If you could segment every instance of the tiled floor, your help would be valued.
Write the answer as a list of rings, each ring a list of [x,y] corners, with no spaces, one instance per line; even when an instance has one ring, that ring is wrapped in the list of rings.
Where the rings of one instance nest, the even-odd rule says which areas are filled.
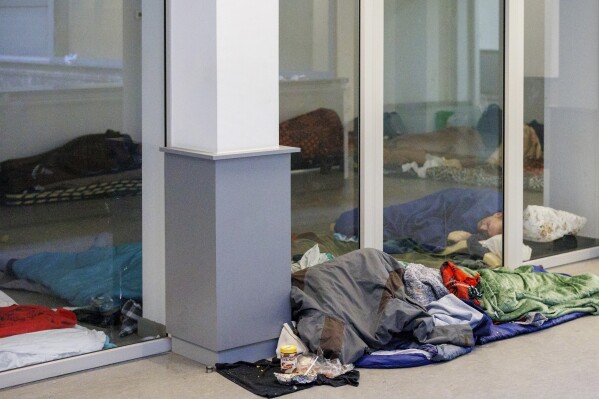
[[[292,394],[288,398],[419,398],[501,399],[510,398],[574,398],[599,398],[599,378],[595,377],[599,364],[599,317],[589,316],[542,331],[477,347],[469,354],[446,363],[408,369],[378,370],[361,369],[360,387],[316,387]],[[255,396],[215,373],[206,373],[204,366],[174,354],[166,354],[52,379],[0,391],[0,398],[65,398],[238,398],[254,398]],[[590,273],[599,274],[599,258],[594,260],[550,269],[573,274]]]

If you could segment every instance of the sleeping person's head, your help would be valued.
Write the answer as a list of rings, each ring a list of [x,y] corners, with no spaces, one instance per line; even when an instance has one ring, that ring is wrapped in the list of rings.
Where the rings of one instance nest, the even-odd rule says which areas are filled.
[[[479,232],[484,234],[489,237],[497,235],[502,234],[503,224],[503,216],[502,212],[497,212],[490,216],[486,217],[479,221],[477,227]]]

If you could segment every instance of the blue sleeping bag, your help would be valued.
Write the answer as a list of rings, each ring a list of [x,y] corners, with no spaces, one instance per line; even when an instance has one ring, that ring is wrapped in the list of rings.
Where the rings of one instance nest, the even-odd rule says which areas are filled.
[[[490,334],[486,336],[477,337],[477,344],[481,345],[509,338],[546,329],[584,316],[588,316],[590,313],[574,312],[557,317],[546,321],[542,324],[538,326],[532,325],[524,325],[512,322],[495,325],[492,326]]]
[[[20,279],[26,279],[41,284],[50,290],[56,296],[66,300],[73,306],[88,306],[92,304],[110,307],[121,306],[127,299],[142,300],[142,247],[141,242],[110,247],[95,247],[83,252],[45,252],[15,261],[12,265],[12,272]]]
[[[443,250],[447,245],[447,237],[450,232],[460,230],[476,233],[478,221],[503,209],[503,200],[502,193],[489,189],[452,188],[439,191],[407,203],[391,205],[385,208],[383,212],[384,226],[384,240],[400,240],[411,239],[420,245],[423,249],[435,252]],[[335,225],[335,232],[350,237],[358,235],[359,221],[359,209],[354,209],[341,214]]]
[[[397,353],[389,354],[370,354],[364,355],[354,363],[354,367],[365,368],[381,369],[390,368],[406,368],[424,366],[433,363],[429,355],[422,353],[402,353],[402,351],[398,351]]]
[[[355,367],[366,368],[406,368],[417,367],[440,362],[448,361],[471,352],[473,348],[467,347],[461,347],[453,345],[428,345],[428,348],[420,350],[378,351],[370,354],[366,354],[361,357],[354,363]]]
[[[413,352],[406,351],[388,352],[380,354],[366,354],[359,359],[354,364],[356,367],[367,368],[406,368],[422,366],[444,361],[452,360],[455,358],[471,352],[472,348],[465,348],[449,346],[445,345],[437,348],[428,349],[428,354],[423,351],[411,351]],[[497,341],[511,338],[516,336],[534,332],[550,328],[573,320],[587,315],[589,313],[575,312],[547,320],[541,326],[529,325],[524,325],[512,322],[499,324],[487,323],[485,332],[479,331],[475,336],[477,345],[482,345]],[[445,352],[436,354],[435,350],[443,348]]]

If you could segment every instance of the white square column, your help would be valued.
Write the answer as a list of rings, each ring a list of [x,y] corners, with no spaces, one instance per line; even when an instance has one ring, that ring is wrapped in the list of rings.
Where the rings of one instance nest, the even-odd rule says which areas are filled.
[[[172,335],[173,351],[208,365],[221,362],[252,361],[274,355],[282,324],[291,319],[290,298],[291,283],[290,272],[290,154],[298,150],[278,145],[278,0],[172,0],[167,2],[167,144],[165,152],[166,329]]]
[[[167,4],[167,81],[168,147],[191,149],[209,153],[233,152],[260,149],[276,149],[278,145],[278,108],[279,104],[278,71],[279,58],[278,39],[278,0],[247,1],[243,0],[169,0]]]

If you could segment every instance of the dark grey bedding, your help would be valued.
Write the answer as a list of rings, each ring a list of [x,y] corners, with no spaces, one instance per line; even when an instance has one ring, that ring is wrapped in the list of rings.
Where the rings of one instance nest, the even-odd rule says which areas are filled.
[[[291,298],[294,318],[301,338],[315,354],[321,349],[325,357],[339,358],[342,363],[352,363],[369,350],[413,348],[423,344],[451,344],[464,347],[474,346],[473,330],[467,325],[434,326],[433,317],[419,304],[406,294],[403,279],[405,268],[387,253],[372,249],[363,249],[348,253],[323,264],[312,267],[293,274]]]

